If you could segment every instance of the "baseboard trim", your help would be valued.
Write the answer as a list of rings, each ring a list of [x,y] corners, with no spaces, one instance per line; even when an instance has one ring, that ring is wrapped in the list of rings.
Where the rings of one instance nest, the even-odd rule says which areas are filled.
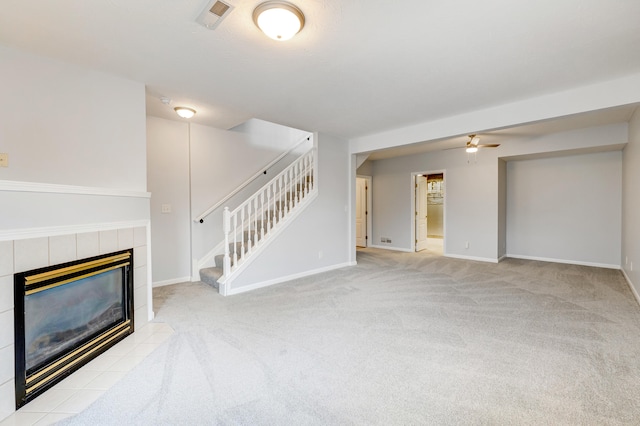
[[[96,224],[55,226],[51,227],[31,228],[4,230],[0,230],[0,241],[17,240],[33,238],[58,236],[63,235],[114,230],[139,227],[146,227],[151,221],[146,220],[140,220],[120,222]]]
[[[34,182],[14,181],[0,180],[0,191],[27,192],[50,193],[74,194],[123,197],[150,198],[151,194],[150,192],[126,190],[126,189],[109,188],[91,187],[67,185],[44,183]]]
[[[612,269],[621,269],[620,265],[608,264],[592,262],[588,262],[569,260],[564,259],[548,258],[533,256],[518,255],[512,254],[507,254],[506,257],[520,259],[538,261],[557,263],[577,265],[603,268]]]
[[[498,262],[499,263],[507,258],[507,256],[505,255],[500,256],[497,260]]]
[[[309,276],[318,274],[346,267],[355,266],[357,262],[353,261],[328,266],[286,276],[249,285],[236,288],[232,288],[227,291],[227,295],[232,295],[239,294],[262,288]]]
[[[370,245],[369,245],[368,247],[373,248],[388,250],[404,252],[412,253],[415,251],[410,249],[397,247],[391,246]]]
[[[465,260],[477,261],[489,263],[498,263],[500,259],[484,258],[485,257],[468,256],[455,254],[445,253],[443,255],[444,257],[460,259]]]
[[[171,285],[181,283],[187,282],[191,282],[191,276],[186,276],[184,277],[167,280],[155,282],[152,285],[153,288]]]
[[[636,290],[630,278],[627,274],[624,268],[620,268],[621,271],[631,291],[635,298],[636,302],[640,305],[640,296]]]

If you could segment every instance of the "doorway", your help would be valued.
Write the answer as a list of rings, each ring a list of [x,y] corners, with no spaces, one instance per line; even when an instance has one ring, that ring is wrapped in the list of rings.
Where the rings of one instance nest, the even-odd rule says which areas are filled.
[[[356,206],[355,210],[356,244],[357,247],[369,247],[369,241],[368,236],[371,235],[371,184],[372,178],[369,176],[356,176]]]
[[[444,211],[445,189],[444,172],[438,172],[415,173],[414,192],[414,204],[415,210],[414,221],[415,251],[417,252],[425,250],[437,253],[442,254],[444,250]]]

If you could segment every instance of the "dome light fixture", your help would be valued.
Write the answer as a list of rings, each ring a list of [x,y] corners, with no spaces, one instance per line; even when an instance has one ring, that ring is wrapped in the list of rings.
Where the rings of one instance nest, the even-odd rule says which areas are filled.
[[[474,146],[470,146],[466,148],[466,152],[469,153],[474,153],[478,151],[478,147]]]
[[[253,19],[257,27],[261,29],[267,36],[275,40],[280,41],[289,40],[303,28],[305,23],[305,19],[304,15],[300,9],[291,3],[280,1],[267,1],[257,6],[253,13]]]
[[[181,117],[187,119],[192,117],[197,113],[194,109],[186,107],[175,107],[174,109],[177,114]]]

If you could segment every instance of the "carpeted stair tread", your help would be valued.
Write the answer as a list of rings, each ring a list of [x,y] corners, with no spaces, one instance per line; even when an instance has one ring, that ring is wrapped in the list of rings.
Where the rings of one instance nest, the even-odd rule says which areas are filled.
[[[199,271],[201,281],[212,286],[217,289],[219,288],[218,279],[223,275],[223,271],[221,267],[211,267],[209,268],[204,268]]]

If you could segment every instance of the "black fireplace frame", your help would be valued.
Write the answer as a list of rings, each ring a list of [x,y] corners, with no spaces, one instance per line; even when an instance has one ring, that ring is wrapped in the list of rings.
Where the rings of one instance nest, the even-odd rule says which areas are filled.
[[[21,407],[129,335],[134,332],[134,300],[133,248],[116,252],[14,274],[14,305],[16,409]],[[121,271],[123,290],[123,319],[93,333],[56,358],[50,359],[30,372],[26,371],[25,324],[25,295],[29,292],[40,291],[104,272],[118,269]]]

